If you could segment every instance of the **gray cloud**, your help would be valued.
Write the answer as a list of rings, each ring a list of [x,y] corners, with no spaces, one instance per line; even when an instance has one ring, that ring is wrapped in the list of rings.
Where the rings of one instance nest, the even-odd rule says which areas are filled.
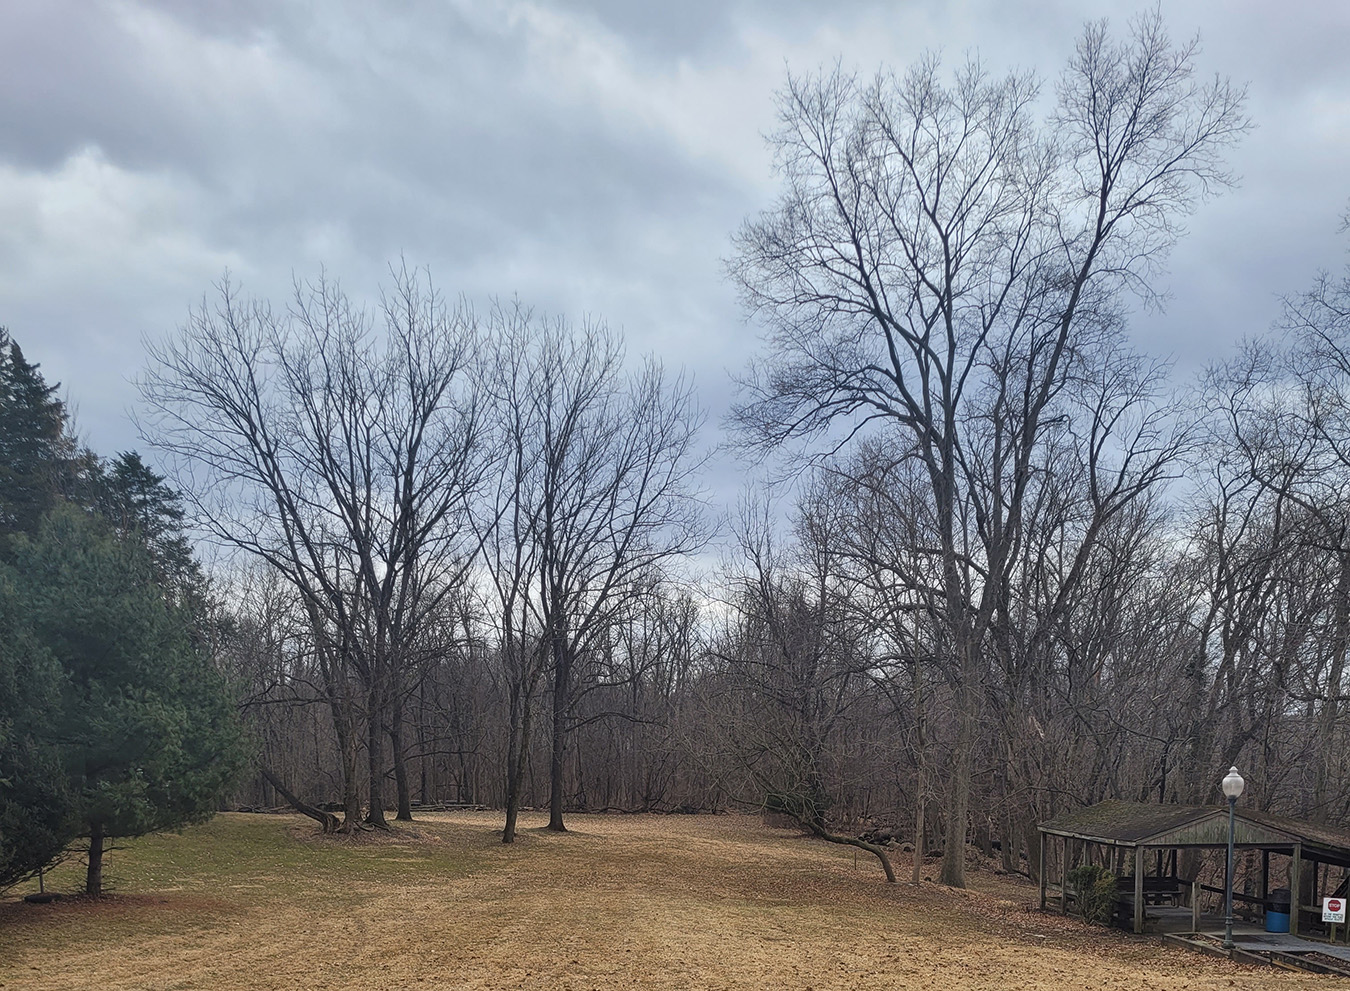
[[[769,204],[775,189],[761,135],[773,127],[773,95],[787,65],[805,71],[840,60],[865,72],[942,46],[950,62],[975,49],[992,66],[1034,66],[1053,81],[1086,14],[1123,25],[1135,7],[1118,3],[848,3],[695,2],[657,7],[606,0],[567,5],[511,2],[302,3],[253,0],[206,4],[21,0],[8,4],[0,51],[0,319],[78,402],[82,429],[99,450],[137,444],[123,410],[135,400],[128,380],[142,366],[140,336],[167,333],[227,267],[252,291],[275,296],[323,263],[356,292],[372,292],[391,257],[429,265],[445,290],[475,298],[515,294],[548,310],[601,316],[626,329],[632,351],[652,351],[693,371],[715,417],[731,396],[726,370],[742,369],[756,342],[720,273],[740,218]],[[1164,314],[1138,313],[1132,326],[1142,347],[1176,357],[1181,375],[1224,353],[1240,336],[1262,332],[1277,312],[1276,292],[1298,291],[1320,267],[1340,265],[1346,242],[1335,231],[1349,196],[1350,70],[1340,50],[1350,15],[1341,4],[1197,3],[1169,3],[1166,13],[1176,36],[1204,33],[1202,68],[1249,81],[1256,130],[1232,159],[1244,186],[1198,211],[1171,263],[1172,302]]]

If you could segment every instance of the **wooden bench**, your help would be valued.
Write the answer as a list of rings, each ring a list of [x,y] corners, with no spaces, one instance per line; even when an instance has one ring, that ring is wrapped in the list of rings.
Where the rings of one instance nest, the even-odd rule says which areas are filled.
[[[1177,877],[1165,876],[1144,876],[1143,881],[1143,897],[1145,905],[1163,905],[1178,907],[1184,904],[1188,898],[1192,887],[1190,882]],[[1135,878],[1131,876],[1117,877],[1118,898],[1116,902],[1128,901],[1133,905],[1135,889]]]

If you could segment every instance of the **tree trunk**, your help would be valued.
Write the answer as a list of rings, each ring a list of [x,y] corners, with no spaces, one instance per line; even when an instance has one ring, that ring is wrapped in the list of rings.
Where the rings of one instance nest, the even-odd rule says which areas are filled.
[[[384,773],[383,752],[382,744],[384,735],[383,714],[383,701],[379,688],[372,688],[368,694],[369,710],[367,729],[369,788],[369,807],[366,819],[367,823],[378,828],[387,829],[388,823],[384,814],[382,781]]]
[[[522,721],[520,709],[519,688],[512,685],[510,704],[510,714],[505,805],[506,818],[502,838],[504,844],[513,843],[516,834],[523,764],[521,760],[522,742]]]
[[[402,738],[403,720],[403,711],[402,700],[392,703],[389,734],[396,785],[397,799],[396,821],[412,821],[409,781]]]
[[[992,858],[993,850],[993,830],[990,818],[987,813],[976,817],[973,833],[974,842],[985,858]]]
[[[566,722],[570,690],[571,658],[569,648],[558,637],[554,642],[554,680],[552,706],[552,740],[550,770],[550,819],[548,825],[549,831],[562,832],[566,830],[563,820],[564,767]]]
[[[531,727],[533,684],[531,680],[511,685],[510,693],[510,719],[508,749],[506,805],[506,820],[502,840],[504,844],[513,843],[516,833],[521,794],[528,760],[528,747]]]
[[[316,607],[311,602],[306,605],[317,649],[325,695],[328,702],[339,751],[342,779],[344,818],[339,831],[346,833],[356,829],[361,817],[360,796],[357,781],[358,744],[351,685],[345,674],[350,670],[344,662],[345,655],[331,644]]]
[[[355,830],[361,819],[360,795],[357,780],[357,763],[358,759],[356,734],[350,718],[351,706],[335,698],[330,698],[330,705],[338,744],[343,792],[344,820],[337,831],[347,833]]]
[[[826,828],[822,821],[815,803],[810,801],[802,803],[784,803],[781,808],[804,828],[819,838],[831,843],[850,846],[867,851],[877,857],[883,869],[888,883],[896,883],[897,879],[888,855],[883,847],[858,838],[834,833]]]
[[[913,698],[915,729],[915,748],[916,768],[914,846],[912,865],[912,883],[917,887],[921,882],[921,871],[925,849],[925,811],[927,791],[927,751],[926,740],[927,730],[925,706],[925,688],[923,670],[920,660],[922,651],[917,620],[914,627],[913,684]]]
[[[105,836],[103,823],[93,821],[90,825],[90,841],[86,882],[86,894],[92,897],[102,897],[102,862]]]
[[[361,807],[360,794],[357,781],[357,756],[354,737],[349,733],[348,738],[350,746],[345,749],[342,756],[343,790],[344,820],[339,828],[339,832],[350,832],[355,830],[361,819]]]
[[[973,754],[975,731],[975,716],[972,711],[975,701],[973,687],[974,663],[967,663],[957,697],[957,730],[949,785],[943,856],[939,879],[941,883],[960,888],[965,888],[965,860],[970,787],[973,773]]]
[[[1003,871],[1010,874],[1018,871],[1021,859],[1020,854],[1021,831],[1016,825],[1012,811],[1006,804],[1000,832],[1000,866]],[[1005,803],[1009,802],[1005,795]]]
[[[426,735],[427,708],[426,701],[426,678],[421,681],[419,688],[419,705],[417,721],[417,737],[419,757],[419,799],[424,807],[430,802],[428,790],[428,749]]]
[[[1325,694],[1316,719],[1317,740],[1327,741],[1334,740],[1339,711],[1338,700],[1341,694],[1348,646],[1350,642],[1350,553],[1343,551],[1336,556],[1339,570],[1334,598],[1330,670],[1322,690]],[[1341,785],[1340,776],[1335,772],[1336,748],[1323,745],[1315,762],[1311,817],[1314,822],[1326,822],[1331,804],[1329,794],[1332,787]]]
[[[335,815],[305,803],[286,787],[280,778],[265,766],[259,764],[259,771],[268,783],[297,811],[319,822],[325,835],[339,831],[340,823]]]
[[[912,883],[917,887],[921,882],[921,869],[924,857],[925,843],[925,803],[921,790],[916,804],[914,836],[914,847],[912,859]]]
[[[1040,871],[1041,867],[1037,854],[1039,850],[1040,835],[1034,815],[1023,823],[1024,834],[1023,842],[1027,851],[1028,875],[1030,879],[1038,883],[1041,881]]]

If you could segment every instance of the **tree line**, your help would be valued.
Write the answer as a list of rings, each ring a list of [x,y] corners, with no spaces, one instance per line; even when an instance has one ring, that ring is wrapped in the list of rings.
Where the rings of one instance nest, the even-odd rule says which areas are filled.
[[[971,842],[1012,870],[1035,873],[1035,823],[1069,807],[1110,797],[1196,804],[1214,800],[1223,767],[1242,765],[1259,806],[1335,822],[1349,817],[1344,679],[1350,621],[1350,275],[1326,276],[1287,301],[1281,323],[1183,389],[1127,338],[1129,308],[1156,299],[1157,277],[1190,212],[1233,182],[1223,155],[1249,128],[1240,87],[1197,78],[1195,42],[1173,43],[1156,11],[1135,21],[1124,39],[1089,24],[1054,83],[968,63],[948,73],[934,57],[866,80],[837,70],[788,79],[772,143],[781,184],[777,202],[741,226],[727,270],[765,336],[728,424],[732,445],[778,478],[718,520],[700,483],[709,456],[693,385],[652,358],[630,363],[618,333],[499,301],[484,311],[444,298],[427,273],[397,265],[376,305],[358,305],[328,276],[298,284],[285,306],[246,296],[227,280],[150,353],[139,423],[202,537],[234,552],[211,591],[228,620],[209,647],[254,737],[255,773],[235,797],[247,805],[293,804],[338,833],[412,817],[417,805],[478,804],[504,809],[503,841],[513,840],[521,808],[547,806],[555,831],[568,811],[772,811],[825,839],[873,852],[892,880],[895,843],[941,857],[941,880],[962,886]]]

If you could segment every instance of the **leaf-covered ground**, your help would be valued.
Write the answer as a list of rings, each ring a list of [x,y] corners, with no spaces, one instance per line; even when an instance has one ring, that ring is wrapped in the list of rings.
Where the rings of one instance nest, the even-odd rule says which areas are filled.
[[[498,843],[498,818],[489,812],[427,815],[387,836],[323,839],[304,818],[230,813],[183,832],[126,843],[107,858],[106,874],[116,895],[97,903],[74,901],[38,906],[19,903],[15,891],[0,902],[0,989],[87,989],[292,989],[324,986],[359,989],[702,989],[1075,988],[1203,989],[1327,987],[1326,979],[1240,966],[1031,911],[1034,888],[983,871],[972,874],[973,891],[886,884],[871,859],[738,816],[571,816],[567,835],[545,833],[542,818],[524,816],[524,833],[513,848]],[[48,880],[51,889],[76,890],[79,864],[72,861]]]

